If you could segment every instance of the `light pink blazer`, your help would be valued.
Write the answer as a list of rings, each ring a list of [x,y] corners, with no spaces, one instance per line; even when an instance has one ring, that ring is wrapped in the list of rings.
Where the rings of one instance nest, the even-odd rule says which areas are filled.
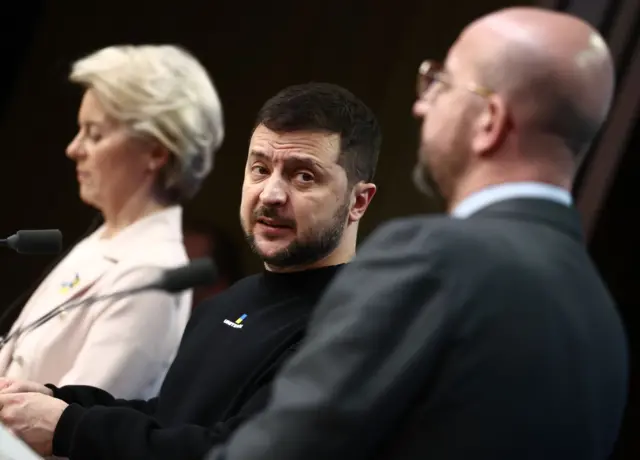
[[[75,384],[96,386],[122,398],[149,398],[156,395],[168,368],[174,357],[190,313],[192,291],[176,295],[153,291],[148,291],[117,300],[104,301],[71,310],[51,320],[39,328],[10,341],[0,351],[0,375],[8,377],[58,385]],[[101,295],[137,287],[158,278],[161,268],[179,266],[188,262],[182,239],[182,208],[175,206],[148,216],[134,223],[109,240],[100,240],[101,228],[79,243],[40,285],[23,309],[12,330],[31,322],[63,302],[97,294]]]

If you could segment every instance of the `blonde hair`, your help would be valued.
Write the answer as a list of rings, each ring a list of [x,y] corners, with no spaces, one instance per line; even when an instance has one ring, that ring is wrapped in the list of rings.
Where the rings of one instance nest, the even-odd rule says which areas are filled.
[[[104,48],[75,62],[69,77],[71,81],[92,89],[109,114],[130,127],[133,131],[151,136],[163,145],[172,155],[171,160],[162,173],[162,185],[172,201],[181,201],[190,198],[197,193],[203,181],[212,169],[215,151],[221,146],[224,136],[223,112],[218,94],[206,70],[190,53],[178,47],[170,45],[124,45]]]

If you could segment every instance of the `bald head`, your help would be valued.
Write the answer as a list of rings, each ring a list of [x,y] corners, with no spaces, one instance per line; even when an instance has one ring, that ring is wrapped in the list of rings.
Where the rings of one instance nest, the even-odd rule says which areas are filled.
[[[499,11],[478,19],[465,29],[450,52],[450,59],[465,59],[474,66],[477,80],[505,98],[520,128],[537,134],[552,135],[562,140],[575,155],[584,152],[594,138],[607,116],[613,96],[615,75],[609,50],[600,34],[587,23],[571,15],[543,9],[518,7]]]

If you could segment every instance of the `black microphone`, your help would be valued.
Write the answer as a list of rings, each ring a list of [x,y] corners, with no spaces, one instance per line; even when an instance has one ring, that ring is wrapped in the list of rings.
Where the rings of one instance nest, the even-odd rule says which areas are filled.
[[[177,293],[198,286],[212,284],[216,277],[216,270],[213,261],[209,258],[199,258],[184,266],[173,269],[165,269],[159,279],[151,283],[134,288],[109,294],[92,296],[82,299],[64,302],[32,322],[0,339],[0,348],[13,338],[36,329],[64,312],[78,307],[89,306],[99,301],[124,297],[145,291],[158,290],[173,293]]]
[[[60,252],[62,248],[62,233],[57,229],[48,229],[46,230],[20,230],[15,234],[6,239],[0,239],[0,246],[10,247],[20,254],[56,254]]]
[[[165,271],[158,282],[155,283],[155,288],[152,284],[148,289],[156,289],[165,291],[171,293],[176,293],[197,286],[205,286],[213,283],[216,277],[216,268],[213,262],[210,258],[199,258],[192,261],[187,265],[174,269]]]

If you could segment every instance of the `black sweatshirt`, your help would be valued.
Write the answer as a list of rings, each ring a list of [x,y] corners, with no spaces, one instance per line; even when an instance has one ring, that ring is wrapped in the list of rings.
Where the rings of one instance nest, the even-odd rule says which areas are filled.
[[[195,308],[176,357],[165,379],[158,397],[147,401],[119,400],[99,389],[85,386],[67,386],[59,388],[49,385],[56,397],[70,404],[63,413],[54,432],[53,454],[73,460],[191,460],[201,460],[212,446],[225,440],[242,421],[263,409],[268,401],[271,381],[282,364],[295,350],[303,337],[310,314],[319,297],[340,267],[335,266],[295,273],[279,274],[268,272],[246,278]]]

